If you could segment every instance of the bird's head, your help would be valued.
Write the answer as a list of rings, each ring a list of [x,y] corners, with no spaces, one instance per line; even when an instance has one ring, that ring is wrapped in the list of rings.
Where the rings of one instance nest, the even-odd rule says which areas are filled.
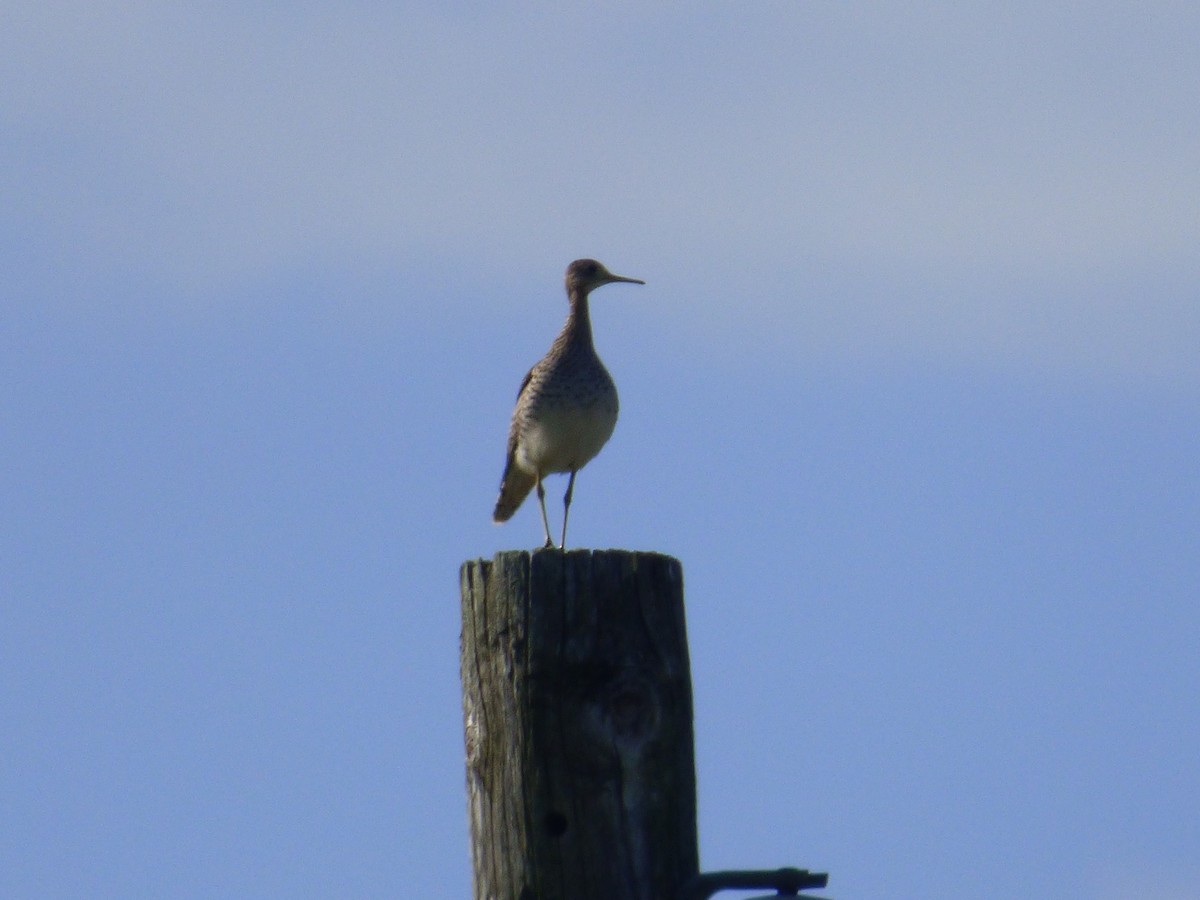
[[[571,263],[566,270],[566,287],[569,294],[579,293],[585,295],[594,289],[603,285],[614,282],[623,282],[641,284],[646,283],[639,279],[613,274],[601,263],[593,259],[579,259]]]

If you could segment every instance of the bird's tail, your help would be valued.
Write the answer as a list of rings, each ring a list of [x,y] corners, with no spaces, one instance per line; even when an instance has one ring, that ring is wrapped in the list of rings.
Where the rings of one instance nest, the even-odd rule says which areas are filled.
[[[536,477],[520,469],[510,457],[503,476],[499,494],[493,514],[493,521],[498,524],[509,520],[532,490],[536,483]]]

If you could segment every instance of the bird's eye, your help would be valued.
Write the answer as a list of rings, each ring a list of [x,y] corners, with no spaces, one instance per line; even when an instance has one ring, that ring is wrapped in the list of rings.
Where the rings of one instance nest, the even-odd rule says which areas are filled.
[[[589,263],[585,268],[585,274],[589,276],[593,276],[597,274],[598,269],[596,263]]]

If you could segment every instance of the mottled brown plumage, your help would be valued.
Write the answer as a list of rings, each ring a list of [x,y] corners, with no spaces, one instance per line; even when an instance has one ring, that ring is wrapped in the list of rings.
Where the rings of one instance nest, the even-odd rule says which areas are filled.
[[[601,450],[615,428],[619,407],[616,387],[594,349],[587,298],[593,289],[612,282],[645,283],[638,279],[615,275],[594,259],[572,261],[566,272],[566,286],[570,307],[566,323],[546,355],[528,372],[519,391],[509,434],[504,474],[493,516],[494,522],[507,522],[532,490],[537,491],[546,537],[545,547],[553,547],[545,506],[542,479],[549,473],[571,473],[564,499],[564,521],[560,547],[565,548],[566,528],[576,473]]]

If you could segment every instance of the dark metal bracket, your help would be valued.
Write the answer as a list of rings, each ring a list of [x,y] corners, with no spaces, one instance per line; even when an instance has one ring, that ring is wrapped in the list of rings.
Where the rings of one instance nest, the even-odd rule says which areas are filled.
[[[797,897],[800,890],[827,887],[828,873],[816,873],[794,868],[783,868],[776,870],[730,870],[699,874],[683,887],[679,900],[706,900],[722,890],[748,890],[762,888],[774,888],[777,892],[776,897]]]

